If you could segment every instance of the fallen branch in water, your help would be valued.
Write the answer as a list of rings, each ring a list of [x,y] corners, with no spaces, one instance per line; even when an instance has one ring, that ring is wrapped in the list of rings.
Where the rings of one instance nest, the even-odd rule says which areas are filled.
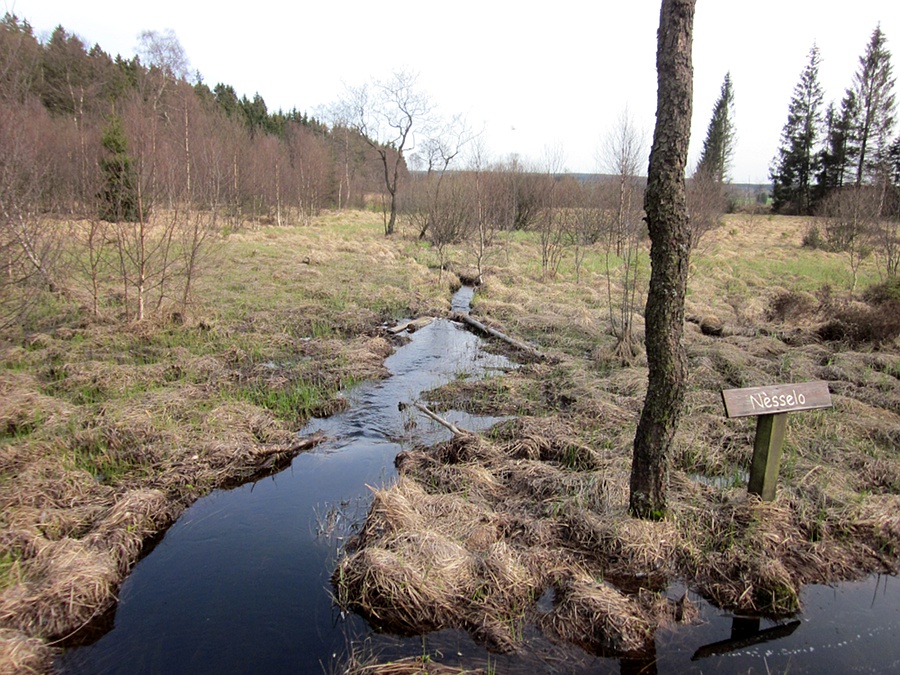
[[[397,334],[407,331],[411,333],[428,325],[435,320],[433,317],[422,317],[417,319],[405,322],[394,327],[388,329],[388,333]]]
[[[295,453],[310,449],[327,440],[327,436],[321,433],[316,433],[314,435],[299,439],[290,446],[290,451]]]
[[[260,448],[256,451],[257,456],[266,458],[252,469],[254,472],[259,471],[266,471],[279,466],[283,462],[288,461],[301,452],[308,450],[327,440],[327,436],[321,433],[317,433],[313,435],[298,439],[289,446],[279,445]]]
[[[471,432],[461,428],[442,418],[433,412],[424,405],[419,403],[413,403],[414,407],[431,419],[448,429],[456,436],[469,435]]]
[[[462,322],[484,333],[501,340],[518,350],[526,353],[537,359],[542,361],[547,359],[547,356],[534,347],[487,326],[468,315],[458,313],[453,315],[453,320]]]

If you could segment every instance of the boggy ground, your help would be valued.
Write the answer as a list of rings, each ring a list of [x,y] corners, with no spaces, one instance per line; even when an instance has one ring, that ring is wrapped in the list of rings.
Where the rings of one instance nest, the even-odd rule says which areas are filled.
[[[368,517],[333,576],[339,600],[385,630],[413,634],[451,626],[465,629],[494,650],[524,650],[523,625],[536,623],[547,636],[605,654],[640,652],[667,623],[692,620],[693,608],[683,595],[666,596],[675,580],[721,607],[742,613],[782,617],[798,612],[802,585],[853,579],[872,572],[896,573],[900,556],[900,317],[898,300],[870,293],[868,304],[847,294],[841,256],[801,249],[804,220],[735,216],[703,243],[692,272],[686,337],[690,383],[685,413],[674,446],[669,477],[669,513],[660,523],[635,520],[627,514],[631,443],[646,387],[646,366],[641,356],[628,368],[617,361],[614,340],[606,334],[604,285],[570,283],[563,275],[538,283],[536,274],[505,260],[529,261],[527,240],[514,238],[475,299],[474,315],[542,348],[551,359],[481,382],[460,381],[430,394],[433,406],[516,417],[481,436],[460,435],[441,445],[402,453],[397,459],[400,479],[377,493]],[[756,421],[724,418],[721,389],[821,379],[829,382],[835,408],[791,414],[776,501],[766,503],[746,494],[746,481]],[[385,672],[418,672],[430,665],[419,660],[385,665]]]
[[[437,275],[403,252],[409,242],[386,240],[378,214],[348,213],[323,216],[314,226],[237,231],[218,242],[213,265],[200,280],[195,304],[175,322],[163,311],[143,323],[125,323],[120,306],[110,305],[96,319],[78,305],[77,283],[73,281],[72,302],[43,298],[37,317],[0,338],[0,674],[48,670],[54,645],[114,604],[119,585],[140,554],[144,543],[172,523],[185,507],[209,491],[278,469],[307,445],[294,434],[310,416],[334,412],[344,400],[334,396],[342,386],[384,375],[383,360],[393,349],[381,324],[405,316],[449,312],[449,290],[434,283]]]
[[[520,233],[500,235],[489,253],[484,285],[475,296],[474,315],[540,347],[552,358],[482,382],[459,381],[431,396],[436,405],[516,417],[481,437],[468,436],[398,457],[401,480],[377,494],[370,516],[335,576],[337,595],[387,629],[418,632],[446,625],[463,626],[496,649],[519,649],[522,622],[534,620],[552,637],[579,640],[587,649],[637,650],[660,624],[691,618],[690,604],[657,592],[678,578],[721,605],[781,614],[795,610],[800,584],[895,569],[898,554],[900,410],[898,347],[890,326],[874,320],[892,313],[849,298],[841,256],[802,249],[803,220],[736,217],[708,238],[695,256],[688,307],[691,391],[672,460],[670,514],[662,523],[636,522],[625,513],[631,441],[647,378],[641,357],[626,368],[615,356],[601,253],[588,255],[578,279],[565,265],[554,278],[541,278],[538,237]],[[0,385],[0,673],[46,670],[55,644],[114,603],[116,590],[148,539],[162,530],[192,501],[213,489],[277,469],[301,447],[294,433],[308,417],[337,409],[339,387],[383,374],[383,360],[392,348],[382,324],[401,317],[447,314],[452,276],[435,269],[438,257],[411,232],[386,239],[376,214],[326,214],[311,226],[239,231],[219,243],[215,269],[200,280],[196,303],[176,322],[161,314],[141,324],[125,324],[115,304],[93,319],[74,301],[46,300],[30,324],[3,334]],[[753,421],[724,419],[719,389],[809,379],[829,380],[836,409],[792,415],[778,499],[767,505],[746,498],[745,478]],[[465,245],[448,254],[458,272],[472,260]],[[536,612],[536,598],[553,590],[553,610]],[[877,279],[871,263],[861,270],[861,287]]]

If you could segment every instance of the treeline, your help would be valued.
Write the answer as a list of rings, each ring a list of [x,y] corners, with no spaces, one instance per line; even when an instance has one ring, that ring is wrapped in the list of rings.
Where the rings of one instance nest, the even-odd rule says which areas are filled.
[[[894,280],[900,273],[900,136],[894,136],[897,108],[894,90],[895,79],[886,37],[878,25],[874,30],[851,83],[839,103],[833,102],[824,107],[824,92],[818,80],[820,54],[815,44],[809,51],[808,61],[794,90],[779,147],[770,172],[773,183],[773,209],[782,213],[818,216],[817,222],[808,229],[805,245],[847,253],[854,288],[861,262],[873,254],[883,275]]]
[[[900,189],[900,136],[894,136],[897,109],[894,89],[895,79],[886,37],[879,26],[874,30],[864,53],[860,56],[857,70],[839,102],[833,101],[825,105],[825,93],[819,81],[820,52],[815,44],[809,51],[807,63],[794,90],[777,154],[773,160],[770,175],[773,182],[773,207],[783,213],[810,215],[820,212],[833,194],[847,188],[867,193],[878,202],[876,209],[887,216],[897,209],[897,194]]]
[[[287,208],[307,217],[323,206],[361,204],[366,192],[378,187],[378,168],[367,145],[352,130],[332,129],[298,110],[269,112],[261,95],[239,97],[232,86],[221,83],[212,88],[201,81],[189,84],[186,59],[173,33],[144,33],[141,37],[142,58],[111,57],[98,45],[88,48],[79,37],[58,26],[44,45],[39,42],[28,22],[6,13],[0,28],[0,99],[6,118],[27,119],[29,128],[42,138],[46,157],[37,154],[41,148],[30,148],[41,161],[43,183],[41,193],[44,208],[64,208],[73,214],[90,215],[103,180],[99,167],[104,157],[103,134],[113,125],[122,124],[134,163],[156,188],[166,187],[165,193],[153,196],[157,202],[170,202],[174,187],[199,202],[216,203],[235,217],[284,219]],[[4,133],[7,144],[15,134]]]
[[[221,83],[210,89],[198,76],[190,83],[186,57],[173,33],[144,32],[137,57],[111,56],[98,45],[91,47],[59,26],[44,44],[35,36],[29,23],[7,12],[0,24],[0,259],[5,273],[0,281],[0,325],[14,323],[43,290],[80,294],[87,289],[94,313],[105,303],[120,302],[127,318],[142,318],[149,309],[189,301],[194,277],[212,234],[248,223],[304,223],[325,207],[362,206],[370,194],[383,192],[382,169],[375,145],[351,127],[328,126],[298,110],[270,112],[261,96],[239,98],[233,87]],[[102,289],[110,278],[118,279],[117,301]],[[73,291],[74,280],[87,287]]]

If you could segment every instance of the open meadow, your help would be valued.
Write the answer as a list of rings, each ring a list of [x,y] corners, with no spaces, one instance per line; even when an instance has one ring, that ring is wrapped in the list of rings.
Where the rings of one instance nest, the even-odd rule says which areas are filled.
[[[369,517],[335,572],[335,597],[390,630],[423,631],[446,626],[462,627],[496,650],[515,650],[523,621],[536,621],[546,634],[593,649],[638,650],[666,622],[691,620],[691,610],[661,594],[676,579],[724,609],[775,616],[795,613],[802,585],[856,578],[875,571],[896,572],[900,554],[900,292],[880,279],[875,259],[864,260],[854,281],[843,254],[802,247],[809,220],[737,213],[706,235],[693,255],[686,308],[689,393],[669,466],[670,511],[662,522],[635,521],[627,513],[631,446],[648,379],[643,352],[624,359],[611,328],[621,295],[616,267],[599,249],[588,248],[577,266],[567,250],[553,274],[541,269],[541,240],[536,232],[498,232],[478,255],[483,277],[472,304],[473,317],[539,349],[546,359],[523,358],[518,370],[476,381],[464,377],[428,395],[430,407],[513,417],[487,432],[401,453],[398,482],[378,490]],[[114,296],[92,316],[87,295],[46,296],[28,322],[3,332],[0,391],[0,673],[48,670],[55,644],[116,602],[117,589],[147,543],[204,493],[279,470],[317,441],[295,435],[311,416],[326,416],[345,405],[340,390],[386,374],[383,362],[399,339],[386,329],[405,317],[449,316],[451,291],[464,278],[477,277],[473,247],[456,243],[437,252],[410,227],[385,238],[381,214],[361,211],[325,212],[306,226],[241,228],[218,237],[186,311],[158,311],[143,321],[124,322]],[[776,501],[747,497],[746,485],[755,421],[725,418],[721,389],[827,380],[835,407],[790,415]],[[536,617],[536,601],[548,587],[556,593],[553,609]],[[650,268],[642,258],[636,292],[645,288]],[[634,343],[642,343],[641,311],[633,319]]]

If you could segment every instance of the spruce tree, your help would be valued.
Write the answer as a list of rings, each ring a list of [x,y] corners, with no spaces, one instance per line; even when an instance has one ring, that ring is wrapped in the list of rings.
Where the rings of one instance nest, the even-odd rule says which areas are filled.
[[[127,140],[121,120],[118,116],[113,116],[104,131],[102,145],[109,155],[100,160],[100,167],[105,179],[105,186],[99,196],[100,202],[99,214],[101,219],[110,222],[130,221],[134,222],[139,220],[137,185],[131,158],[128,154]]]
[[[773,207],[780,211],[788,210],[800,214],[807,215],[811,212],[813,179],[819,171],[820,157],[815,151],[815,146],[821,131],[822,120],[821,109],[823,102],[823,92],[818,80],[820,58],[818,49],[814,44],[809,53],[809,59],[794,90],[789,108],[788,119],[782,131],[781,144],[770,173],[773,184]]]
[[[819,154],[819,173],[813,191],[813,210],[832,191],[853,182],[853,169],[858,150],[855,140],[854,120],[856,116],[857,105],[855,93],[848,91],[841,103],[841,108],[839,112],[830,103],[825,116],[823,146]]]
[[[725,182],[733,155],[736,138],[734,124],[734,100],[733,89],[730,73],[727,73],[722,84],[720,95],[714,106],[697,169],[697,174],[704,174],[711,177],[720,184]]]
[[[895,120],[895,97],[893,91],[895,80],[892,74],[891,55],[886,46],[886,38],[879,24],[873,32],[865,53],[859,60],[859,68],[847,93],[854,96],[857,104],[853,121],[856,165],[854,178],[857,186],[866,181],[877,180],[884,170]]]

